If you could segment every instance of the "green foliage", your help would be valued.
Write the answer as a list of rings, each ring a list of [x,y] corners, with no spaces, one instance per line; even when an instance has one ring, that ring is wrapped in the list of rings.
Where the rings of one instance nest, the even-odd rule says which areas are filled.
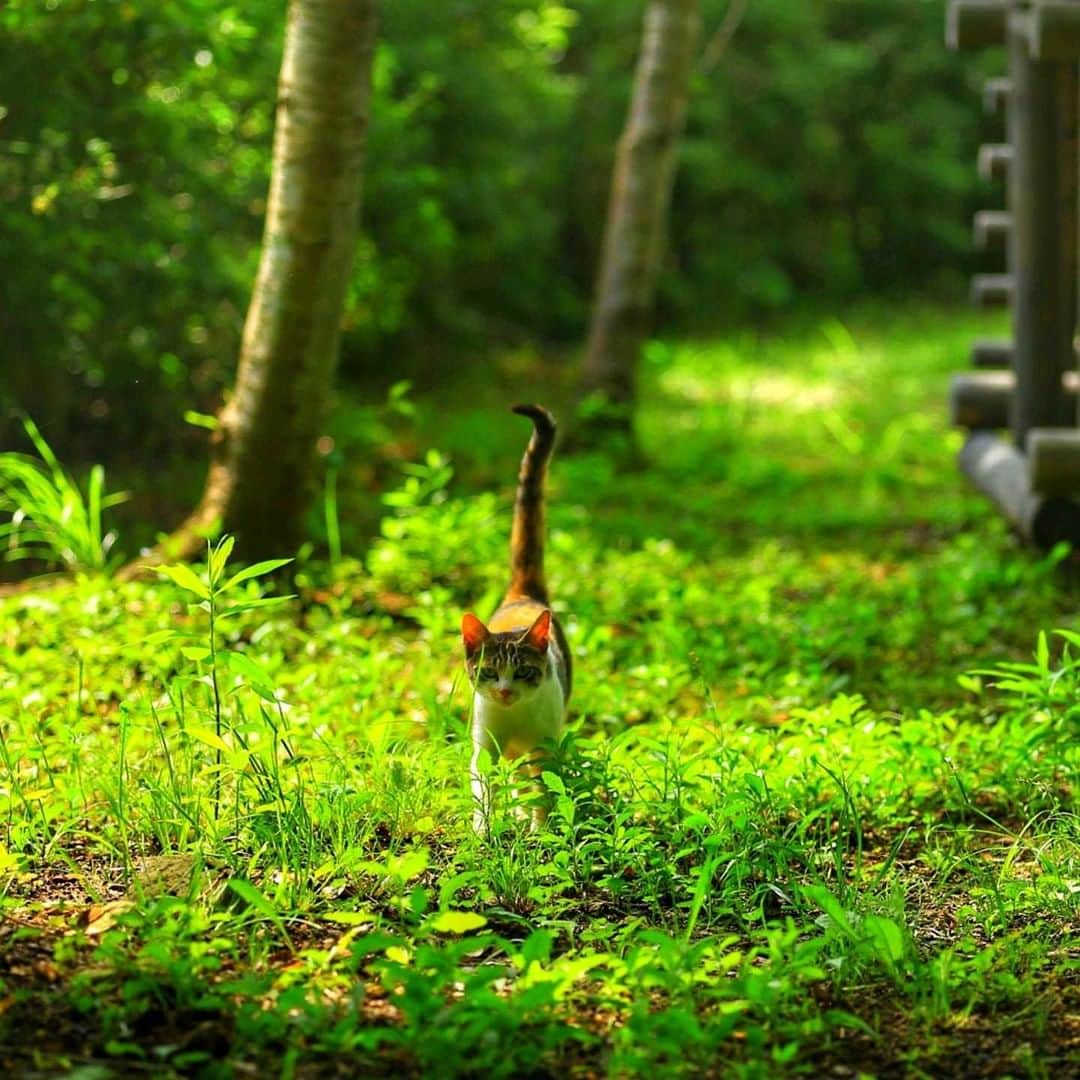
[[[956,293],[959,273],[970,264],[969,220],[982,190],[971,166],[980,131],[979,81],[985,60],[963,61],[943,48],[943,6],[935,0],[843,0],[827,4],[791,4],[781,0],[755,0],[716,69],[699,75],[679,174],[672,234],[680,271],[664,283],[669,305],[691,311],[703,302],[697,285],[709,280],[727,311],[783,310],[807,294],[847,297],[897,289]],[[719,23],[725,3],[705,3],[710,23]]]
[[[0,18],[0,200],[5,208],[0,263],[9,268],[0,318],[0,407],[17,406],[74,434],[62,453],[92,460],[120,457],[133,446],[160,464],[206,444],[181,418],[213,411],[230,376],[253,277],[266,194],[283,15],[281,5],[225,6],[204,0],[52,0],[46,4],[8,4]],[[594,281],[615,142],[625,119],[644,5],[516,0],[458,5],[401,0],[385,8],[374,77],[361,237],[344,316],[344,371],[351,375],[382,374],[385,356],[420,372],[430,365],[414,357],[527,333],[579,341]],[[937,0],[852,0],[824,5],[755,0],[724,55],[697,70],[672,212],[671,253],[662,281],[662,316],[697,323],[885,290],[953,289],[968,261],[967,221],[982,193],[971,166],[980,135],[976,77],[985,64],[945,50]],[[706,38],[723,20],[729,0],[704,0]],[[49,71],[49,94],[35,92],[41,71]]]
[[[8,287],[0,327],[3,339],[36,359],[31,369],[6,357],[4,400],[80,430],[99,454],[138,444],[150,454],[176,441],[183,407],[210,405],[233,355],[255,256],[268,174],[268,156],[280,26],[278,11],[249,18],[241,9],[195,0],[165,6],[125,0],[59,0],[41,5],[8,5],[0,38],[0,189],[7,212],[0,261],[24,271],[6,276]],[[54,93],[25,93],[43,71],[50,71]]]
[[[280,563],[233,567],[228,539],[210,548],[204,565],[168,565],[153,582],[83,580],[0,601],[0,907],[6,917],[0,1042],[14,1053],[41,1029],[15,1068],[58,1069],[78,1055],[119,1070],[481,1075],[827,1075],[851,1060],[869,1072],[944,1074],[976,1045],[1010,1074],[1066,1075],[1072,932],[1080,915],[1075,592],[1064,551],[1042,558],[1020,550],[985,505],[962,491],[938,397],[971,320],[914,309],[860,314],[766,338],[651,345],[639,426],[654,459],[649,471],[618,477],[603,458],[555,459],[548,571],[577,661],[571,725],[541,775],[552,808],[546,828],[531,832],[505,782],[490,839],[472,833],[467,702],[456,631],[462,607],[493,604],[504,581],[511,483],[523,431],[481,394],[415,395],[416,440],[455,451],[422,453],[384,500],[384,527],[366,562],[293,563],[287,599]],[[181,882],[152,888],[160,859],[185,866]]]
[[[205,643],[180,645],[181,656],[197,665],[199,682],[210,687],[209,701],[203,709],[183,693],[187,679],[173,682],[180,695],[173,701],[179,715],[209,711],[214,728],[187,728],[189,736],[215,750],[212,805],[214,822],[219,818],[226,755],[241,767],[241,775],[256,785],[265,806],[292,812],[280,783],[279,742],[289,757],[293,755],[283,735],[288,726],[271,678],[264,667],[241,651],[221,648],[219,624],[224,619],[280,605],[287,597],[254,597],[242,586],[286,566],[292,559],[274,559],[255,563],[227,576],[228,563],[235,541],[229,535],[208,546],[205,575],[200,575],[184,563],[157,567],[157,572],[198,600],[198,609],[207,615]],[[258,708],[264,725],[243,731],[251,715],[234,700],[243,687],[262,700]],[[232,676],[233,719],[230,723],[221,683],[227,673]],[[252,748],[252,742],[271,732],[271,754],[268,760]],[[175,644],[182,635],[165,629],[152,636],[155,645]],[[233,883],[240,894],[251,903],[250,883]],[[169,753],[165,734],[156,712],[154,717],[165,753]],[[198,829],[200,824],[197,813],[185,812],[187,822]],[[183,808],[174,782],[174,800],[178,809]],[[235,742],[226,742],[227,733]],[[170,780],[176,780],[170,767]]]
[[[8,561],[34,559],[48,566],[61,566],[68,570],[108,572],[122,560],[122,555],[109,556],[117,538],[114,531],[104,532],[102,513],[127,498],[123,493],[106,493],[103,467],[97,465],[90,471],[85,496],[77,484],[62,467],[35,424],[27,417],[23,421],[25,431],[38,454],[36,458],[12,452],[0,454],[0,537],[7,542],[5,556]]]

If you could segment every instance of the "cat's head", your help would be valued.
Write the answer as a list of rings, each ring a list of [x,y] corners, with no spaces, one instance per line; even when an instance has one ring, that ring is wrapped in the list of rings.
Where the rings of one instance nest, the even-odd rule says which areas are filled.
[[[475,615],[468,613],[463,617],[462,626],[466,668],[470,679],[479,694],[493,703],[508,707],[530,698],[550,675],[548,646],[551,629],[551,612],[543,611],[528,629],[505,632],[491,632]]]

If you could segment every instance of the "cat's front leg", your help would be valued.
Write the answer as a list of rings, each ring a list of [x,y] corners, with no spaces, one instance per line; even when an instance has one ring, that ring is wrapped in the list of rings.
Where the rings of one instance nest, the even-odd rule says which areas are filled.
[[[473,801],[473,828],[476,835],[484,837],[489,835],[490,828],[491,794],[489,780],[474,766],[471,772],[471,786]]]
[[[470,765],[471,790],[473,801],[473,830],[478,835],[484,837],[489,836],[492,807],[491,774],[492,767],[499,758],[499,754],[497,746],[486,730],[478,721],[474,720],[473,733],[473,752]]]
[[[548,757],[542,750],[536,750],[516,764],[515,771],[525,778],[519,786],[515,786],[512,795],[519,816],[528,819],[534,831],[546,823],[550,811],[551,795],[542,779],[542,774]]]

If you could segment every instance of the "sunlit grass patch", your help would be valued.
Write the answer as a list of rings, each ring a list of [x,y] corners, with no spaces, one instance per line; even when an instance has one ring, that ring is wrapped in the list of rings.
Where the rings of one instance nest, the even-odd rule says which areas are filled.
[[[359,560],[346,532],[333,568],[307,558],[237,581],[226,550],[156,583],[83,581],[0,601],[0,938],[0,1043],[18,1071],[84,1056],[177,1075],[287,1067],[311,1076],[348,1069],[388,1075],[821,1075],[842,1067],[946,1075],[976,1044],[996,1071],[1065,1076],[1080,890],[1075,639],[1037,631],[1073,623],[1075,600],[1060,559],[1021,550],[990,511],[962,490],[939,389],[971,322],[918,311],[814,326],[813,349],[798,334],[672,346],[646,377],[640,425],[654,468],[621,475],[603,457],[555,458],[547,561],[556,607],[569,633],[577,669],[570,730],[545,770],[549,825],[531,832],[507,804],[498,806],[490,840],[469,828],[467,694],[459,676],[459,613],[495,605],[505,581],[509,493],[523,434],[502,411],[469,422],[423,426],[447,402],[419,400],[416,445],[449,443],[412,463],[384,504],[379,535]],[[791,411],[786,393],[817,388],[814,408]],[[490,468],[500,482],[478,491],[472,478]],[[751,398],[759,376],[771,400]]]

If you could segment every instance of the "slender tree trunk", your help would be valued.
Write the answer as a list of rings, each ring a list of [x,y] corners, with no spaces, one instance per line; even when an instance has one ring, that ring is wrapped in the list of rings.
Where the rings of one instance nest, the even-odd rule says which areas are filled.
[[[666,227],[679,141],[684,128],[690,80],[700,28],[699,0],[650,0],[645,13],[642,42],[627,121],[617,148],[602,255],[583,368],[584,391],[599,408],[585,409],[582,419],[585,426],[614,427],[628,432],[635,393],[635,371],[652,315],[656,282],[664,251]]]
[[[220,414],[205,491],[198,508],[163,547],[162,556],[185,557],[204,547],[206,535],[221,530],[233,533],[247,558],[292,551],[301,537],[302,516],[312,493],[316,440],[330,396],[339,349],[341,315],[355,248],[378,0],[290,0],[279,84],[271,179],[260,264],[244,328],[235,389]]]

